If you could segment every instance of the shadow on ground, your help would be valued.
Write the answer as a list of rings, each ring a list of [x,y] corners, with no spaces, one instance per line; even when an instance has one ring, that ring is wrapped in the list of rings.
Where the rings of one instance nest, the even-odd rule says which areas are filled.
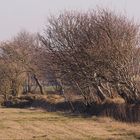
[[[72,104],[74,109],[72,112],[72,108],[69,102],[65,102],[63,101],[55,103],[52,103],[43,98],[32,98],[28,96],[27,97],[23,99],[20,101],[12,102],[10,101],[5,103],[6,108],[7,107],[24,108],[34,107],[32,108],[40,108],[45,110],[49,112],[56,112],[60,111],[64,114],[68,116],[77,116],[90,117],[95,115],[98,116],[106,116],[111,117],[117,120],[127,122],[140,122],[140,105],[130,105],[122,103],[123,104],[108,103],[95,105],[95,104],[87,108],[84,105],[81,101],[76,101],[72,102]]]

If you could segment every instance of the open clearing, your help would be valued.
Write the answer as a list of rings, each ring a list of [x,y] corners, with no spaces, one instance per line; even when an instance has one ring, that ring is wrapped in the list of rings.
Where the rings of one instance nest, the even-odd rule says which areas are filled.
[[[23,139],[48,140],[60,140],[83,140],[92,140],[113,139],[127,140],[140,139],[140,124],[134,124],[118,122],[112,119],[106,118],[98,118],[94,116],[89,118],[88,117],[84,117],[71,115],[67,115],[63,113],[60,112],[54,113],[47,112],[42,110],[20,109],[11,109],[1,108],[0,111],[0,139],[14,139],[12,140],[19,139]]]

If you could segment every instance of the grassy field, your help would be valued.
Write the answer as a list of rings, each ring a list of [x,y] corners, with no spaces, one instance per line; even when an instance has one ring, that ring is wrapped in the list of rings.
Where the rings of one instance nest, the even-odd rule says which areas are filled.
[[[21,139],[29,140],[27,139],[44,140],[102,140],[106,139],[111,140],[118,139],[123,140],[131,140],[140,139],[140,124],[136,124],[122,123],[109,118],[98,118],[94,116],[89,118],[82,117],[80,116],[76,116],[65,114],[60,112],[54,113],[46,112],[42,110],[26,109],[11,109],[1,108],[0,111],[0,139],[2,140],[6,139],[10,140]]]

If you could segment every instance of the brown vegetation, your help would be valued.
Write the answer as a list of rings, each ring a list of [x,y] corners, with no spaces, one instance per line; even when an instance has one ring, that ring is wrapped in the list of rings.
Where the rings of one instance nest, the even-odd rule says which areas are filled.
[[[6,107],[27,108],[35,109],[36,108],[45,110],[13,109],[0,109],[0,138],[7,139],[18,139],[81,139],[140,139],[140,129],[139,125],[140,119],[140,88],[139,84],[140,80],[140,29],[138,24],[124,16],[116,14],[115,12],[103,9],[86,12],[65,12],[57,16],[49,18],[43,35],[31,34],[27,32],[22,32],[10,41],[6,41],[0,44],[0,104]],[[45,89],[49,86],[55,90],[49,92]],[[101,118],[106,116],[113,119]],[[121,121],[117,123],[114,119]]]
[[[83,96],[85,105],[88,107],[94,103],[101,103],[110,98],[115,98],[119,96],[124,99],[126,103],[131,104],[135,104],[139,103],[140,99],[140,93],[138,90],[134,76],[135,78],[139,73],[139,59],[138,55],[139,37],[139,26],[132,21],[123,16],[119,16],[114,13],[107,10],[98,10],[85,13],[75,12],[66,12],[61,14],[57,17],[51,17],[45,31],[44,35],[40,37],[42,42],[46,49],[46,52],[51,56],[49,60],[51,64],[51,67],[57,76],[63,87],[69,85],[75,89]]]
[[[80,140],[104,140],[111,139],[120,140],[118,139],[125,140],[135,140],[140,138],[140,126],[139,124],[135,124],[123,123],[117,122],[112,119],[99,117],[86,118],[79,116],[68,115],[59,113],[49,113],[41,110],[19,109],[6,109],[2,108],[4,109],[0,109],[0,138],[5,139],[13,140],[20,139],[26,139],[26,140],[30,139],[44,140],[48,139],[49,140],[54,140],[58,139],[65,140],[65,139],[70,140],[75,140],[73,139]]]
[[[108,100],[105,102],[101,104],[94,104],[89,107],[91,108],[86,108],[88,107],[84,106],[81,96],[75,96],[72,98],[68,100],[66,100],[66,97],[56,94],[49,94],[45,96],[39,95],[29,95],[17,97],[15,98],[11,101],[6,101],[4,104],[4,106],[12,108],[28,108],[32,107],[35,108],[42,109],[48,112],[55,112],[62,111],[60,112],[71,114],[71,113],[78,116],[82,116],[89,117],[95,116],[102,117],[100,116],[110,117],[119,121],[124,122],[140,122],[140,105],[132,105],[126,104],[120,99],[113,101],[115,100]]]

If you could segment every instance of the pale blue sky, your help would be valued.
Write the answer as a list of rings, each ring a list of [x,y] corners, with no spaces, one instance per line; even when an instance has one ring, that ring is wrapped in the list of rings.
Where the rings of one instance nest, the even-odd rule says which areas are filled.
[[[140,0],[0,0],[0,40],[7,40],[14,36],[18,32],[23,29],[24,29],[31,32],[40,32],[47,21],[47,17],[51,14],[57,14],[64,9],[85,10],[95,8],[98,6],[107,8],[107,7],[122,13],[126,14],[130,17],[134,17],[137,21],[140,21]]]

